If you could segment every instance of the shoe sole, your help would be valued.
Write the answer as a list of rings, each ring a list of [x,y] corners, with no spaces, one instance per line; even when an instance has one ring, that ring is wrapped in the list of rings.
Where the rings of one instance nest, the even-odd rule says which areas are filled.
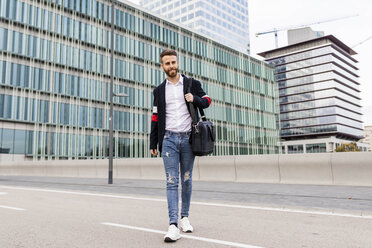
[[[179,238],[174,240],[169,237],[166,237],[164,240],[164,242],[176,242]]]
[[[194,231],[190,229],[186,229],[186,231],[181,225],[181,228],[180,228],[182,232],[187,233],[191,233]]]

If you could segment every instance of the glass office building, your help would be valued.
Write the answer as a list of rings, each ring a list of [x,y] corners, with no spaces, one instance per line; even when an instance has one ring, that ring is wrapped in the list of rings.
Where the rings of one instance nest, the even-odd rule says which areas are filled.
[[[363,130],[361,118],[360,92],[359,88],[357,61],[351,56],[357,53],[332,35],[328,35],[269,51],[260,53],[270,65],[275,66],[275,78],[278,82],[280,107],[280,137],[284,141],[283,151],[291,153],[334,151],[336,145],[344,142],[357,141],[362,138]],[[318,142],[316,138],[334,137],[327,143],[326,141]],[[314,140],[309,143],[310,138]]]
[[[107,158],[108,152],[111,37],[111,1],[83,0],[68,1],[58,0],[39,1],[23,0],[0,0],[0,160],[59,159],[92,159]],[[215,155],[256,154],[275,153],[278,149],[277,143],[279,135],[276,120],[278,113],[278,98],[273,70],[265,63],[231,49],[137,8],[133,4],[114,1],[115,6],[114,13],[114,92],[130,94],[127,98],[114,97],[114,154],[115,158],[128,157],[149,157],[149,137],[152,108],[152,90],[165,79],[159,63],[159,53],[167,47],[178,51],[181,72],[201,80],[205,90],[212,99],[213,103],[206,113],[216,124],[217,138]]]
[[[220,43],[244,53],[249,53],[250,49],[249,30],[248,7],[248,0],[230,0],[228,1],[220,0],[141,0],[140,5],[158,14],[188,26],[214,39]]]

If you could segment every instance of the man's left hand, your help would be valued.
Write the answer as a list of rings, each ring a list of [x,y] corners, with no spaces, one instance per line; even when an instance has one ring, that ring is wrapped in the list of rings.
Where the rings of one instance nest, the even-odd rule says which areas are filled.
[[[189,93],[185,95],[185,98],[187,102],[193,102],[194,98],[192,94],[190,93]]]

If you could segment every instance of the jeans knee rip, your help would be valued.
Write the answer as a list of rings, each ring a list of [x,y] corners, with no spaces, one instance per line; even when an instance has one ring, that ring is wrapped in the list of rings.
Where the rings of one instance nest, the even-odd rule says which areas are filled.
[[[184,182],[188,181],[190,178],[190,172],[188,171],[184,173]]]
[[[175,180],[176,178],[170,175],[169,174],[168,172],[167,175],[167,182],[173,184],[175,183]]]

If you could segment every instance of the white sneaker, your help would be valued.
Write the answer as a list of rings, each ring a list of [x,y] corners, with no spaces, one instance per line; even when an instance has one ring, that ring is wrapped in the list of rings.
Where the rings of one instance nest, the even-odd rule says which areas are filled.
[[[181,219],[179,223],[180,227],[181,230],[186,233],[191,233],[193,232],[193,228],[190,223],[189,219],[186,217],[185,217]]]
[[[166,235],[164,237],[164,241],[167,242],[174,242],[181,238],[179,230],[175,225],[170,225],[168,229],[168,231]]]

